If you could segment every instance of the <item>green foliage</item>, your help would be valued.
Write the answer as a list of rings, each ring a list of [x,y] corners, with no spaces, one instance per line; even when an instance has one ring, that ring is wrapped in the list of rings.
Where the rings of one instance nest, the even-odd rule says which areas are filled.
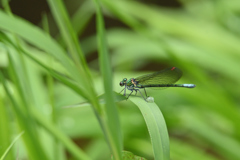
[[[157,105],[153,103],[144,103],[144,101],[143,99],[139,100],[139,98],[134,97],[133,99],[131,96],[131,101],[136,104],[139,108],[146,122],[147,127],[150,135],[151,141],[153,147],[154,159],[168,160],[170,159],[169,144],[168,133],[164,118]]]
[[[70,2],[63,4],[61,0],[48,0],[52,16],[57,25],[59,32],[55,40],[49,32],[53,29],[49,14],[43,15],[43,29],[28,22],[12,14],[7,1],[3,1],[4,10],[0,10],[0,115],[0,157],[7,159],[85,159],[124,159],[128,156],[138,159],[181,160],[218,160],[223,159],[240,160],[240,115],[239,111],[240,77],[239,70],[240,54],[240,14],[240,2],[219,0],[188,1],[180,0],[182,6],[176,9],[165,8],[136,1],[114,1],[106,0],[84,1],[76,5],[77,10],[70,17],[65,8]],[[159,71],[170,66],[175,66],[183,70],[183,76],[178,83],[192,83],[197,85],[195,89],[172,88],[165,90],[147,90],[149,95],[155,98],[155,103],[146,103],[140,95],[132,96],[126,101],[124,96],[114,93],[122,91],[119,82],[124,78],[136,77],[146,73],[143,69]],[[91,24],[90,21],[95,22],[96,33],[78,40]],[[128,27],[105,27],[108,23],[103,16],[122,23]],[[91,56],[98,51],[98,58],[87,63],[86,59]],[[25,131],[16,143],[13,138]],[[96,13],[96,19],[93,18]]]

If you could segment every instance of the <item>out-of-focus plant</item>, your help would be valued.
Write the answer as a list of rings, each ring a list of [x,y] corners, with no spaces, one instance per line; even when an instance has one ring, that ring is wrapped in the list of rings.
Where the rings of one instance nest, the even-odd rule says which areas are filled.
[[[126,157],[134,154],[147,159],[169,159],[169,152],[171,159],[186,160],[214,160],[227,159],[236,160],[240,159],[240,126],[239,100],[240,84],[238,71],[240,59],[239,33],[240,17],[240,2],[236,1],[213,0],[195,1],[197,0],[180,1],[182,6],[174,9],[161,7],[136,1],[112,1],[108,0],[94,1],[83,1],[70,19],[61,0],[49,0],[48,3],[59,30],[59,33],[55,41],[48,32],[54,28],[46,22],[52,17],[43,16],[44,30],[12,14],[7,3],[3,1],[4,11],[0,10],[1,28],[0,60],[1,74],[0,103],[0,128],[1,132],[0,141],[1,148],[0,152],[1,156],[10,145],[13,137],[24,129],[23,141],[11,149],[6,158],[10,159],[27,157],[31,159],[68,159],[65,153],[66,149],[70,153],[72,158],[81,159],[110,159],[111,153],[115,159],[121,159],[121,150],[131,151]],[[145,69],[158,71],[168,66],[178,66],[184,73],[179,83],[196,83],[196,88],[190,90],[174,88],[163,90],[148,90],[148,94],[155,98],[155,104],[145,103],[140,97],[131,96],[127,102],[119,94],[115,97],[112,90],[117,92],[121,90],[119,83],[123,78],[133,78],[146,73]],[[92,23],[89,21],[96,21],[97,32],[78,41],[77,37],[82,35]],[[109,24],[102,16],[123,23],[126,27],[115,27],[104,29],[104,23]],[[85,58],[94,55],[97,50],[99,57],[87,63]],[[160,108],[167,124],[168,131],[165,127],[165,122],[158,108]],[[104,101],[98,100],[97,95],[103,94]],[[69,137],[73,138],[80,145],[76,146]],[[167,130],[170,138],[170,150],[169,150]],[[97,20],[93,19],[96,12]],[[70,105],[80,103],[74,107]]]

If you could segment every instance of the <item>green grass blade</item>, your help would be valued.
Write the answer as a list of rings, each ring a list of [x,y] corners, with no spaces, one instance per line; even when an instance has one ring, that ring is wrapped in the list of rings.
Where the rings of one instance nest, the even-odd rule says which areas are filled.
[[[104,84],[105,96],[104,96],[106,103],[106,108],[107,122],[109,129],[109,135],[107,135],[114,158],[117,160],[121,159],[122,141],[121,130],[117,108],[114,101],[113,87],[112,84],[112,74],[111,70],[110,59],[107,47],[105,34],[104,23],[100,7],[99,1],[95,0],[96,5],[97,21],[97,32],[98,44],[98,48],[100,63],[100,69],[103,76]]]
[[[21,132],[12,142],[6,150],[5,153],[1,156],[0,160],[4,160],[7,155],[12,147],[15,143],[24,133],[25,132]]]
[[[9,116],[10,115],[8,111],[8,107],[6,107],[6,102],[5,100],[6,96],[3,92],[2,86],[0,83],[0,132],[0,140],[1,144],[0,155],[3,155],[4,153],[4,149],[8,147],[11,141],[11,136],[12,136],[10,127],[8,127],[12,125],[11,124]],[[7,156],[6,160],[10,160],[14,159],[12,150],[9,152],[8,153],[8,158]]]
[[[159,160],[170,160],[170,156],[169,139],[167,127],[163,116],[158,106],[154,103],[147,103],[142,98],[131,96],[129,99],[139,108],[144,118],[147,125],[152,144],[154,155],[154,159]]]
[[[64,5],[61,0],[48,0],[48,3],[52,12],[53,15],[57,23],[61,33],[70,51],[70,53],[73,57],[74,60],[77,65],[80,65],[82,62],[85,68],[83,69],[86,69],[86,63],[82,53],[80,47],[78,43],[77,37],[74,31],[70,21],[69,17],[65,8]],[[80,61],[81,59],[81,63]]]
[[[92,84],[90,77],[89,71],[87,66],[86,61],[83,54],[81,49],[77,38],[77,34],[75,33],[73,28],[72,26],[66,10],[61,0],[48,0],[49,5],[55,19],[57,23],[64,40],[72,56],[80,75],[82,75],[78,78],[84,83],[82,84],[86,85],[86,88],[91,89],[90,92],[93,92],[93,88],[91,84]]]
[[[95,9],[93,4],[92,1],[84,1],[75,13],[72,15],[71,22],[74,30],[78,36],[85,32],[84,31],[84,30],[90,21],[93,17],[95,12]],[[56,36],[60,44],[65,47],[67,45],[64,43],[64,39],[63,38],[60,34]],[[85,46],[83,45],[82,45],[83,47]],[[84,53],[85,55],[87,54],[85,53]],[[84,49],[83,50],[84,52]]]
[[[57,23],[61,33],[73,58],[73,60],[75,63],[75,65],[73,69],[74,70],[74,74],[73,76],[77,79],[75,79],[83,88],[83,92],[86,96],[88,100],[92,103],[96,110],[100,113],[102,112],[97,101],[96,94],[93,87],[92,81],[89,70],[87,66],[86,61],[81,49],[77,38],[77,34],[74,31],[69,18],[66,10],[61,0],[48,0],[49,5],[52,11],[54,17]],[[100,115],[95,115],[98,116]]]

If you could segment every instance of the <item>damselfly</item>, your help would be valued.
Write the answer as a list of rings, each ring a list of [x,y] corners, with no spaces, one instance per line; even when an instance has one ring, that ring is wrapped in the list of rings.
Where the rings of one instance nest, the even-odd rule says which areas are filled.
[[[145,88],[151,87],[149,88],[156,87],[154,88],[161,87],[178,87],[193,88],[197,85],[193,84],[173,84],[176,82],[180,79],[182,75],[182,71],[179,68],[175,67],[171,67],[157,72],[141,76],[136,78],[132,78],[128,80],[125,78],[120,82],[120,86],[123,87],[124,85],[124,88],[120,93],[124,90],[124,97],[126,94],[126,89],[130,90],[132,92],[128,95],[127,100],[129,97],[135,90],[137,95],[137,91],[139,91],[142,97],[147,101],[146,99],[141,92],[140,89],[144,89],[146,97],[148,97]]]

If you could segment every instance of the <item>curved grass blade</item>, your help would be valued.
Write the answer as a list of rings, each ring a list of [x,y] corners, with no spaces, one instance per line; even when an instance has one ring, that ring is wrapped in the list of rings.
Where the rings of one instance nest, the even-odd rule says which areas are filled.
[[[142,99],[138,97],[133,97],[133,96],[129,98],[140,110],[144,118],[147,125],[147,126],[151,140],[154,154],[154,159],[159,160],[170,160],[170,156],[169,139],[167,128],[164,118],[158,106],[154,103],[147,103]]]

